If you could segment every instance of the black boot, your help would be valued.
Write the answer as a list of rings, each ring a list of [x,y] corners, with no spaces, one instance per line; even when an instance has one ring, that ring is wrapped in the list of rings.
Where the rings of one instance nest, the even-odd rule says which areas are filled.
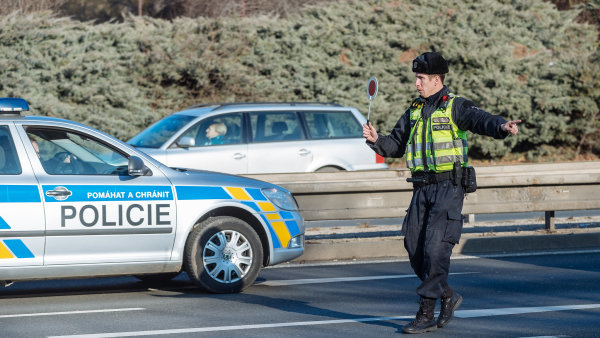
[[[459,294],[455,292],[450,291],[450,295],[443,295],[441,299],[441,308],[439,316],[437,322],[437,327],[440,328],[444,327],[453,317],[454,311],[459,308],[464,298]]]
[[[412,322],[402,327],[402,332],[411,334],[416,333],[422,333],[432,331],[437,329],[437,325],[436,321],[434,317],[434,312],[435,306],[437,299],[434,299],[421,297],[420,306],[415,318]]]

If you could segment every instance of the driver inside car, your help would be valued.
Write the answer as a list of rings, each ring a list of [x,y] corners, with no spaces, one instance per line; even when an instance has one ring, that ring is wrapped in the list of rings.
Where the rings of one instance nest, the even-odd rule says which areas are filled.
[[[53,154],[42,153],[40,149],[39,143],[33,134],[28,133],[29,138],[36,153],[45,171],[50,174],[73,174],[74,169],[77,158],[76,156],[66,151],[63,151]],[[48,156],[41,156],[46,155]],[[45,160],[43,159],[48,158]]]

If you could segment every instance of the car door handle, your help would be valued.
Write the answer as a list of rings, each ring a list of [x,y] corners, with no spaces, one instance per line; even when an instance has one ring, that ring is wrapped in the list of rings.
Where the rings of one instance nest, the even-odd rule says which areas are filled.
[[[312,152],[308,150],[303,148],[298,151],[298,154],[301,156],[306,156],[310,154]]]
[[[234,159],[236,160],[240,160],[246,157],[246,155],[241,153],[235,153],[233,156]]]
[[[61,186],[58,186],[51,190],[46,191],[46,196],[50,197],[54,197],[57,200],[64,200],[73,194],[73,193],[66,188]]]

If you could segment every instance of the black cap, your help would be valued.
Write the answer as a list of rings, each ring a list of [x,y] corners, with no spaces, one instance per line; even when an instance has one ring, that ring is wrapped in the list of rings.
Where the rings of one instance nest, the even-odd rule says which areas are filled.
[[[427,52],[422,54],[413,60],[412,70],[417,73],[432,74],[443,74],[448,73],[448,64],[446,60],[442,56],[442,55],[436,52]]]

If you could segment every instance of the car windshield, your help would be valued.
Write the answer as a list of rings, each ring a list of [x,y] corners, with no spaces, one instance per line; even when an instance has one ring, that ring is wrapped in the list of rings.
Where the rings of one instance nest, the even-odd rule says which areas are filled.
[[[170,115],[160,120],[128,141],[128,143],[136,147],[154,148],[158,148],[161,146],[179,130],[195,118],[194,116],[179,114],[173,114],[175,115]]]

